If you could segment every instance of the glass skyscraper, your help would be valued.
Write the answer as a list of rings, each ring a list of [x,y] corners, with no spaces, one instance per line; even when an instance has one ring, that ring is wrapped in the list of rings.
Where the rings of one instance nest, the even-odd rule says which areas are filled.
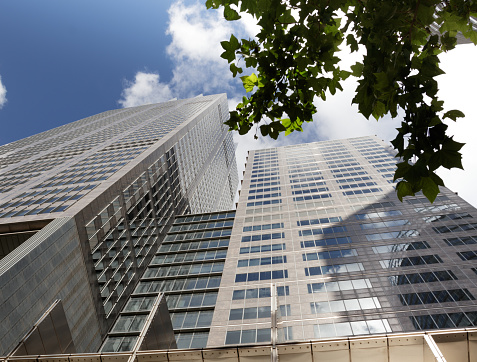
[[[459,328],[477,325],[477,271],[475,261],[477,257],[477,211],[454,193],[444,188],[432,205],[422,194],[406,198],[401,204],[395,193],[393,178],[396,161],[392,149],[376,137],[363,137],[251,151],[249,155],[208,340],[207,347],[228,345],[271,342],[275,328],[277,341],[295,341],[404,332],[442,328]]]
[[[73,345],[77,351],[94,352],[98,350],[163,239],[175,216],[190,213],[201,213],[232,208],[238,180],[232,135],[223,124],[228,116],[227,96],[221,94],[104,112],[0,147],[0,326],[0,356],[9,353],[47,310],[59,299],[71,334],[70,348],[62,347],[61,352],[70,351]]]
[[[396,161],[392,148],[376,137],[363,137],[250,151],[236,210],[231,210],[238,181],[232,140],[223,123],[228,114],[225,94],[109,111],[2,147],[0,231],[2,258],[0,262],[0,356],[15,351],[8,360],[37,361],[36,355],[60,354],[56,358],[86,358],[96,361],[112,357],[131,361],[202,360],[271,360],[281,360],[392,361],[404,358],[419,362],[442,351],[472,356],[477,352],[477,328],[477,266],[477,210],[445,187],[432,205],[421,195],[406,198],[402,204],[396,197],[393,179]],[[428,337],[432,330],[447,330],[440,336]],[[460,347],[445,347],[452,338]]]

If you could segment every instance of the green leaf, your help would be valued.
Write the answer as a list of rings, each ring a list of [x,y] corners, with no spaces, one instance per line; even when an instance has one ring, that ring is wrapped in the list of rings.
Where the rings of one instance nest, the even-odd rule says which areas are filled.
[[[464,113],[458,110],[453,110],[446,112],[443,117],[445,120],[445,118],[449,118],[453,120],[454,121],[456,121],[457,118],[461,118],[465,117]]]
[[[233,77],[236,77],[237,73],[241,73],[243,72],[242,68],[238,67],[233,63],[230,64],[230,69],[233,75]]]
[[[356,77],[360,77],[361,76],[363,72],[364,66],[362,63],[358,62],[355,63],[355,64],[351,66],[352,74],[352,75]]]
[[[221,55],[222,58],[226,59],[230,64],[234,59],[235,61],[235,51],[239,49],[240,45],[237,38],[232,34],[229,41],[223,41],[220,43],[222,47],[225,51]]]
[[[436,198],[436,197],[439,192],[439,188],[437,184],[429,177],[424,177],[421,179],[421,183],[422,191],[423,193],[430,202],[433,203]]]
[[[224,18],[229,21],[239,20],[241,17],[236,11],[229,6],[225,6],[224,11]]]
[[[412,189],[412,187],[410,183],[406,181],[400,181],[396,186],[397,196],[402,203],[403,197],[408,196],[415,196],[415,194]]]
[[[247,92],[251,92],[256,85],[258,86],[258,78],[255,73],[253,73],[249,76],[244,76],[240,77],[243,83],[244,88],[246,91]]]

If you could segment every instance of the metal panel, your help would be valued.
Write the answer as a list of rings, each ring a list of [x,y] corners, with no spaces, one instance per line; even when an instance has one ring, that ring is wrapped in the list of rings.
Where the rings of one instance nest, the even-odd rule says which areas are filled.
[[[313,362],[312,355],[312,347],[310,343],[306,344],[302,344],[284,345],[278,345],[278,354],[280,362]]]
[[[101,362],[101,358],[100,354],[94,353],[81,353],[83,354],[78,354],[70,356],[69,358],[70,362]]]
[[[447,362],[458,362],[468,360],[469,356],[467,337],[467,333],[460,332],[456,332],[452,333],[447,332],[445,333],[432,333],[431,335]]]
[[[41,338],[39,330],[35,328],[28,336],[23,342],[28,355],[41,354],[46,354]]]
[[[350,349],[348,340],[339,340],[337,341],[333,341],[313,343],[312,345],[313,357],[314,362],[315,361],[340,362],[350,362]]]
[[[142,352],[138,351],[136,355],[136,358],[138,362],[165,362],[169,361],[168,356],[168,352],[164,351],[165,352]]]
[[[237,362],[239,361],[237,349],[218,349],[214,350],[204,350],[202,351],[203,359],[204,362]]]
[[[387,338],[385,337],[383,338],[373,338],[359,339],[350,341],[350,347],[351,361],[356,362],[367,362],[371,361],[376,362],[388,362],[388,357]]]
[[[389,362],[400,362],[404,361],[409,362],[422,362],[424,357],[424,346],[425,342],[423,336],[409,335],[405,336],[393,337],[389,337],[388,341],[389,349]]]
[[[192,350],[190,351],[184,350],[176,352],[174,351],[169,351],[168,355],[169,359],[169,361],[202,361],[202,355],[200,350]]]
[[[132,355],[129,353],[111,353],[107,354],[102,354],[101,357],[102,362],[127,362],[129,358]]]
[[[262,347],[258,346],[256,347],[251,347],[239,348],[239,358],[240,362],[269,362],[271,359],[271,346]]]
[[[469,357],[469,361],[473,362],[477,362],[477,332],[469,332],[468,335],[468,339]]]

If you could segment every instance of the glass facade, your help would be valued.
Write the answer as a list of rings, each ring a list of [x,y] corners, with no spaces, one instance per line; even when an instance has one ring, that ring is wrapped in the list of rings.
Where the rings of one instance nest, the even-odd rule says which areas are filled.
[[[474,263],[477,256],[475,225],[476,210],[445,187],[432,205],[421,195],[409,197],[402,203],[396,197],[392,178],[397,160],[389,147],[375,136],[351,139],[304,144],[249,152],[241,193],[222,275],[222,279],[208,340],[208,347],[271,341],[271,306],[277,305],[278,342],[287,340],[302,341],[314,339],[412,331],[417,329],[450,328],[475,325],[477,282]]]

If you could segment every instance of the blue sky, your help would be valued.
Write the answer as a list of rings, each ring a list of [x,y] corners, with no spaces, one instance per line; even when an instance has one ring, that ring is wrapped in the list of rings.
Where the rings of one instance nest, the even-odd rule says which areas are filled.
[[[248,17],[232,23],[224,21],[220,11],[207,11],[203,0],[67,0],[0,0],[0,7],[0,135],[0,144],[8,143],[106,110],[168,100],[173,97],[185,98],[203,94],[227,93],[230,107],[235,107],[243,93],[241,85],[231,77],[227,64],[221,57],[220,41],[229,38],[232,32],[239,37],[253,37],[257,30],[254,20]],[[443,69],[448,73],[440,79],[441,96],[446,101],[447,109],[458,108],[466,114],[466,119],[450,126],[456,140],[468,143],[463,150],[465,171],[442,172],[446,184],[476,206],[477,198],[473,184],[477,176],[477,144],[473,137],[477,132],[477,110],[475,106],[475,88],[477,73],[468,69],[474,69],[477,58],[477,48],[472,45],[463,45],[441,57]],[[394,139],[399,120],[385,119],[379,122],[365,120],[350,103],[356,83],[352,78],[344,83],[345,91],[317,104],[319,110],[312,124],[307,125],[304,133],[280,138],[277,143],[263,138],[255,141],[252,134],[234,138],[238,145],[237,154],[239,170],[243,169],[244,160],[248,149],[376,134],[386,141]],[[347,65],[353,64],[357,59],[343,51],[342,58]]]

